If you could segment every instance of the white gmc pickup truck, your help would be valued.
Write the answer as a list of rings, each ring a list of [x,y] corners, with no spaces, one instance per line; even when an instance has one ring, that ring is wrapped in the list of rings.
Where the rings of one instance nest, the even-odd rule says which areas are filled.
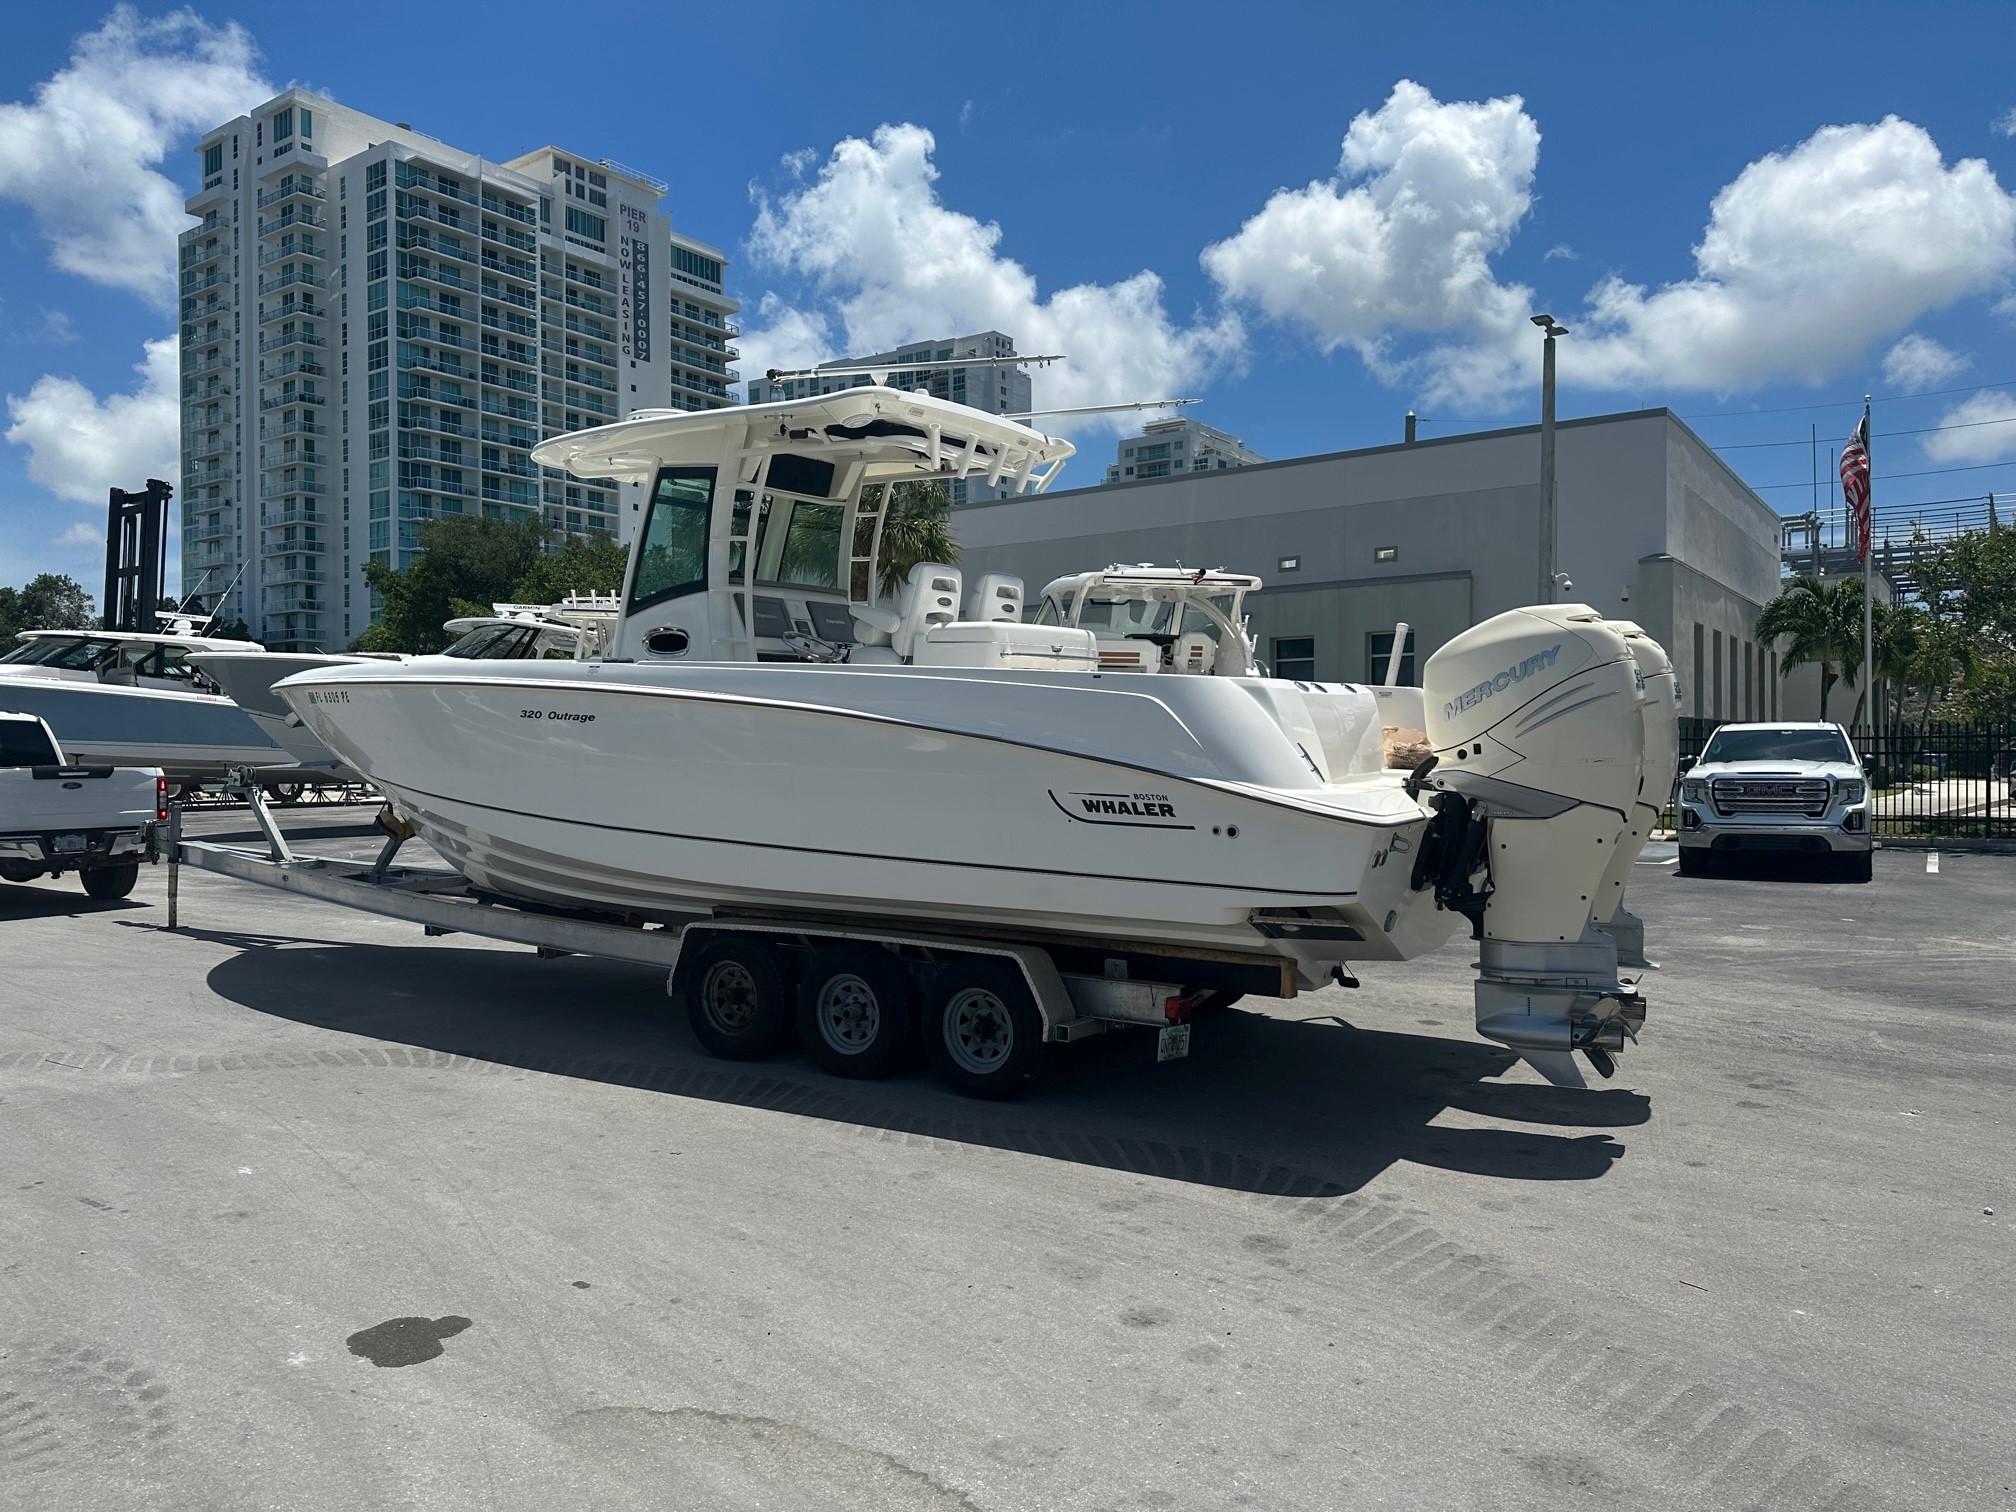
[[[0,711],[0,879],[15,883],[77,870],[88,895],[104,901],[126,897],[137,883],[140,861],[150,853],[155,825],[166,818],[166,785],[160,769],[67,765],[46,723],[36,716]]]
[[[1700,874],[1722,857],[1767,852],[1802,855],[1849,881],[1867,883],[1872,879],[1872,842],[1867,775],[1842,726],[1830,723],[1728,724],[1718,727],[1698,759],[1683,757],[1679,765],[1678,868],[1682,874]]]

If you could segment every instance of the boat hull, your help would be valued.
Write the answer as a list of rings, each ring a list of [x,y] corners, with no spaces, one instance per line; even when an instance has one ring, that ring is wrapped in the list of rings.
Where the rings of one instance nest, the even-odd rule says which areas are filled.
[[[740,906],[794,907],[886,918],[987,921],[1077,934],[1283,953],[1252,927],[1255,910],[1315,909],[1363,936],[1333,949],[1333,958],[1392,958],[1433,948],[1452,924],[1407,887],[1408,865],[1378,863],[1418,841],[1427,815],[1390,780],[1288,793],[1208,775],[1197,753],[1174,752],[1182,771],[1153,771],[1092,748],[1142,744],[1095,725],[1073,751],[1058,733],[1114,704],[1123,724],[1165,719],[1173,751],[1182,725],[1159,703],[1084,702],[1087,678],[917,679],[891,674],[717,665],[674,670],[595,667],[509,674],[414,664],[402,669],[333,668],[284,681],[277,690],[332,752],[381,788],[441,854],[479,886],[537,901],[666,915]],[[1265,716],[1244,696],[1226,704],[1231,719]]]
[[[218,779],[230,768],[292,765],[291,758],[228,698],[200,693],[127,687],[67,679],[18,676],[0,680],[0,709],[37,715],[47,722],[68,759],[82,764],[159,767],[174,783]]]
[[[296,720],[288,703],[274,689],[274,684],[288,676],[325,667],[350,664],[369,659],[337,653],[264,652],[259,654],[211,653],[194,655],[191,661],[247,715],[262,734],[302,766],[324,770],[335,780],[355,780],[356,774],[336,759],[327,746]]]

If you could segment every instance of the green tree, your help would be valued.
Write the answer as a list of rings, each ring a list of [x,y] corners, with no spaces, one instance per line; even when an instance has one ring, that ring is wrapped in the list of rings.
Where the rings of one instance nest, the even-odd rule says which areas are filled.
[[[952,507],[949,489],[943,481],[892,484],[882,533],[880,563],[880,587],[883,594],[893,594],[917,563],[932,562],[957,565],[960,550],[951,525]]]
[[[1803,575],[1793,578],[1759,614],[1755,632],[1761,640],[1784,640],[1780,659],[1782,672],[1787,675],[1799,665],[1818,665],[1821,679],[1821,719],[1826,719],[1830,689],[1842,676],[1853,678],[1860,667],[1862,655],[1862,580],[1858,578],[1825,578]]]
[[[553,604],[572,594],[616,594],[622,590],[628,554],[610,535],[595,532],[569,537],[555,549],[540,554],[512,589],[510,601],[531,604]]]
[[[442,650],[450,640],[442,625],[460,610],[486,612],[490,603],[509,599],[533,570],[546,544],[548,532],[538,519],[510,522],[470,516],[444,516],[428,522],[421,533],[420,550],[404,570],[371,561],[364,569],[367,582],[381,597],[382,609],[376,621],[354,644],[360,650],[430,653]]]
[[[97,619],[90,594],[68,575],[45,573],[33,577],[23,588],[0,587],[0,650],[9,649],[19,631],[34,629],[78,629],[94,627]]]

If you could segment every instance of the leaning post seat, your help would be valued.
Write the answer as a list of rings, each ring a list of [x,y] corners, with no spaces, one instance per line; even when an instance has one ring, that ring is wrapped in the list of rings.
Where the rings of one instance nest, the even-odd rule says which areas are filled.
[[[917,643],[912,665],[924,667],[1091,672],[1097,669],[1097,642],[1091,630],[1080,628],[989,620],[959,621],[932,627]]]
[[[1018,623],[1023,619],[1024,585],[1019,577],[1001,573],[985,573],[978,578],[967,596],[963,618],[968,621],[995,621]]]
[[[947,564],[924,562],[913,565],[900,590],[896,610],[900,620],[892,632],[892,645],[897,654],[905,660],[913,660],[918,646],[932,627],[951,623],[958,618],[961,590],[961,575],[958,568]]]

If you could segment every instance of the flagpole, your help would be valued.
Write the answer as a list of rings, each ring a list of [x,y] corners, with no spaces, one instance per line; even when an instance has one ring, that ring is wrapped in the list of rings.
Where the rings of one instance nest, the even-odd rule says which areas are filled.
[[[1870,396],[1865,394],[1864,449],[1869,469],[1869,493],[1865,509],[1870,528],[1868,534],[1859,543],[1862,547],[1864,587],[1863,648],[1863,675],[1867,724],[1872,752],[1877,721],[1873,653],[1873,431]]]

